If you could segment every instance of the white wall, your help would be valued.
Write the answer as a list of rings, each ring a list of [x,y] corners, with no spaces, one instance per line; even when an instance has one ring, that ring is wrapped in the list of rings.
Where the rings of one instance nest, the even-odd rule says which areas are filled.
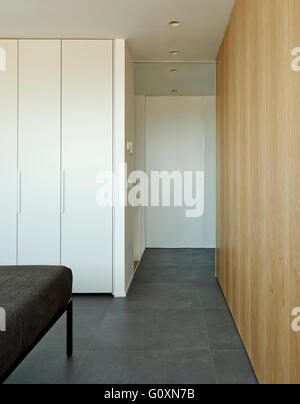
[[[117,176],[114,185],[114,218],[113,245],[114,291],[113,293],[115,297],[125,297],[133,279],[134,271],[134,213],[131,207],[120,206],[120,200],[124,204],[126,200],[126,195],[128,191],[126,173],[119,172],[120,165],[124,167],[124,163],[127,163],[129,172],[134,169],[134,156],[127,151],[127,142],[130,141],[134,142],[134,96],[133,73],[133,65],[130,54],[125,40],[121,39],[114,40],[114,109],[113,152],[114,172]]]
[[[136,171],[146,171],[145,162],[145,109],[146,97],[142,95],[143,96],[135,96],[135,148],[134,146],[135,153],[135,160],[134,165]],[[134,255],[136,261],[140,261],[144,253],[146,245],[146,211],[145,207],[139,207],[135,209],[135,230]]]
[[[146,170],[149,176],[152,170],[160,171],[165,170],[171,172],[175,170],[183,171],[188,170],[192,171],[205,170],[205,208],[204,215],[199,218],[185,218],[185,208],[171,207],[147,207],[146,222],[146,245],[150,248],[214,248],[216,243],[216,130],[215,97],[146,97]]]
[[[119,39],[114,41],[114,70],[113,123],[113,171],[117,176],[114,184],[113,201],[114,199],[113,220],[113,293],[115,297],[122,297],[126,296],[125,270],[125,208],[116,203],[125,198],[126,190],[126,180],[125,175],[118,175],[119,164],[125,164],[125,88],[126,78],[125,74],[126,70],[125,63],[126,47],[125,40]]]
[[[126,47],[126,60],[125,64],[126,68],[125,81],[125,139],[125,148],[128,142],[134,143],[134,86],[133,63],[128,47]],[[135,208],[127,205],[125,216],[125,245],[126,243],[125,251],[126,259],[125,257],[126,269],[125,277],[126,287],[126,291],[128,291],[134,275],[134,218]],[[134,154],[131,154],[126,147],[125,160],[127,164],[128,172],[128,176],[134,169]]]
[[[204,248],[216,248],[216,97],[211,97],[200,97],[200,101],[203,120],[205,127],[205,205],[204,228]]]

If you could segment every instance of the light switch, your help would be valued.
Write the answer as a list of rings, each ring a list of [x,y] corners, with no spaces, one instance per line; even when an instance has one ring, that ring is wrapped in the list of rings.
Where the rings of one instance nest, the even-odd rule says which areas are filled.
[[[6,70],[6,50],[2,47],[0,47],[0,72],[5,72]]]
[[[134,150],[133,143],[132,141],[128,141],[127,144],[127,152],[128,152],[132,155],[134,154]]]

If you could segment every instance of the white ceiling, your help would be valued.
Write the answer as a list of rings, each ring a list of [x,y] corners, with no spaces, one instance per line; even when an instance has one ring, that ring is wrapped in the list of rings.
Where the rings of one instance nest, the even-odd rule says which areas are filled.
[[[173,60],[196,61],[210,61],[215,60],[234,5],[235,0],[0,0],[0,37],[5,38],[103,38],[127,38],[133,58],[139,61],[160,61]],[[179,20],[183,23],[178,29],[167,26],[170,20]],[[181,51],[181,55],[175,57],[168,54],[171,49],[177,49]]]
[[[180,61],[184,62],[215,61],[236,0],[0,0],[0,38],[99,38],[104,39],[123,38],[127,39],[130,51],[134,61],[145,62],[173,62]],[[173,64],[154,63],[146,64],[136,64],[136,92],[140,94],[159,95],[165,95],[170,94],[171,89],[178,89],[181,95],[209,95],[215,92],[215,66],[210,64],[183,63],[176,75],[168,73]],[[180,20],[180,27],[175,28],[168,25],[171,20]],[[169,54],[169,50],[180,50],[180,56],[173,56]]]
[[[210,96],[216,94],[216,63],[187,63],[135,63],[135,93],[139,95],[159,96],[172,94],[172,90],[179,90],[178,94],[174,94],[172,95],[194,96]],[[170,69],[177,69],[178,73],[170,73]]]

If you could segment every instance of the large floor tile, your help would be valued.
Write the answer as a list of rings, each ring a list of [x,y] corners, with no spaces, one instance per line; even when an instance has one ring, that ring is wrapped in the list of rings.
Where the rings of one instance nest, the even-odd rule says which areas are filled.
[[[206,324],[210,345],[212,350],[240,349],[244,349],[244,347],[240,337],[238,331],[230,314],[228,310],[205,310],[204,313]]]
[[[160,283],[193,283],[199,281],[207,282],[215,279],[215,254],[214,250],[196,249],[173,249],[157,250],[153,249],[151,250],[147,250],[140,265],[135,277],[135,282]]]
[[[160,346],[164,349],[192,349],[196,350],[203,349],[209,349],[209,343],[205,326],[205,322],[203,314],[200,310],[178,310],[174,309],[159,313],[158,326],[157,331],[160,342]]]
[[[110,298],[99,296],[92,297],[84,296],[79,297],[75,295],[73,308],[74,350],[77,351],[85,351],[89,349],[91,343],[99,333],[99,330],[105,315],[107,311],[113,302],[113,298]],[[66,351],[66,315],[64,315],[53,327],[40,343],[37,348],[41,350],[45,349],[47,350],[62,351]]]
[[[200,297],[203,309],[214,310],[214,309],[225,310],[229,310],[228,306],[222,292],[216,279],[209,282],[199,282],[198,285]]]
[[[107,351],[90,352],[85,359],[80,372],[74,382],[80,384],[153,384],[216,384],[210,353],[206,351],[143,351]]]
[[[158,339],[156,334],[157,326],[157,316],[155,312],[150,312],[146,311],[142,312],[126,312],[121,305],[119,310],[110,310],[107,314],[99,332],[92,343],[91,350],[115,349],[124,350],[152,350],[157,349]]]
[[[9,384],[36,384],[99,383],[182,384],[240,383],[251,384],[256,382],[252,368],[215,276],[215,250],[170,249],[166,250],[146,250],[127,298],[123,299],[114,299],[108,296],[74,296],[74,358],[66,359],[66,321],[65,316],[57,323],[31,354],[8,380]]]
[[[157,267],[151,264],[147,265],[145,264],[138,269],[135,278],[135,283],[195,283],[197,280],[197,272],[193,266],[187,264],[179,266],[168,264],[161,265]]]
[[[82,352],[76,352],[72,358],[68,358],[63,352],[57,351],[35,349],[15,371],[6,382],[8,384],[70,384],[79,371],[86,353]]]
[[[113,296],[99,295],[93,295],[89,296],[73,296],[73,303],[74,315],[81,315],[79,314],[88,315],[92,315],[99,316],[99,318],[103,317],[107,310],[113,302],[114,300]]]
[[[218,384],[258,384],[257,380],[248,357],[245,351],[241,350],[232,350],[228,351],[216,351],[212,352],[214,365]]]
[[[99,333],[92,344],[91,350],[115,349],[122,350],[165,350],[172,349],[209,350],[209,345],[203,315],[201,311],[195,311],[186,309],[178,310],[174,309],[162,310],[135,310],[125,305],[115,305],[110,309],[106,315]]]
[[[134,283],[126,299],[126,303],[140,309],[169,309],[174,308],[181,309],[188,308],[192,309],[201,307],[201,303],[197,286],[196,284],[182,283],[155,283],[151,284],[143,283]]]

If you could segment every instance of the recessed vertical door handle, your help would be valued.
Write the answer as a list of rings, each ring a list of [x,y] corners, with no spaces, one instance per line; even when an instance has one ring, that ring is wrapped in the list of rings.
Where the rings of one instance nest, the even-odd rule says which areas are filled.
[[[22,210],[22,175],[20,170],[18,170],[17,179],[18,194],[17,195],[17,213],[20,214],[21,214]]]
[[[65,212],[65,171],[62,171],[61,176],[61,213],[64,214]]]

